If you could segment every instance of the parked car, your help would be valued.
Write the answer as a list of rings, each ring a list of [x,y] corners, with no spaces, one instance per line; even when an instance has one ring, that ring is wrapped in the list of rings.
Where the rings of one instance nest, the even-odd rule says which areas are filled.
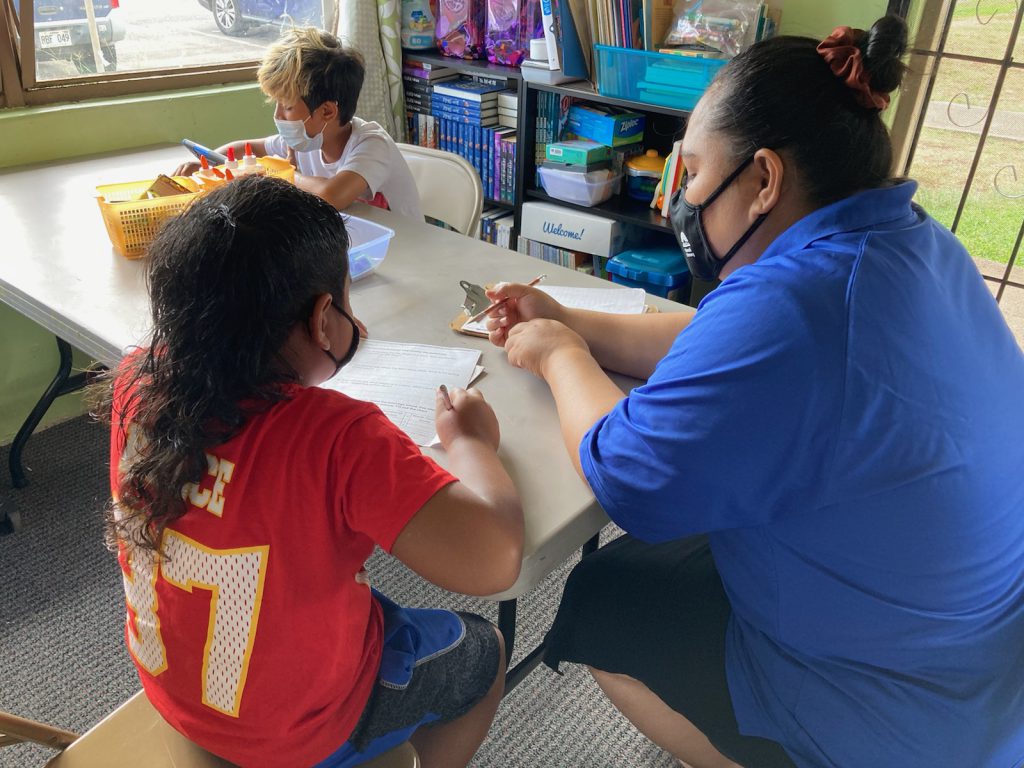
[[[198,0],[200,5],[213,13],[215,22],[220,30],[227,35],[236,36],[244,34],[252,24],[275,24],[283,26],[297,25],[302,26],[309,25],[333,30],[336,25],[337,0]]]
[[[88,19],[83,0],[34,0],[35,46],[37,62],[56,59],[72,61],[81,73],[96,72],[96,67],[88,25]],[[118,0],[92,0],[98,37],[105,70],[110,71],[116,69],[117,59],[116,43],[125,38],[126,28]]]

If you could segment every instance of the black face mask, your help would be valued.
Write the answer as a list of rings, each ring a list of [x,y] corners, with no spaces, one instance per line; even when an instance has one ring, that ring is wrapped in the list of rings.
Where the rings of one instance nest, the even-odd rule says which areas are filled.
[[[355,321],[336,301],[332,300],[331,305],[349,321],[352,327],[352,339],[349,347],[343,358],[338,358],[333,355],[330,350],[323,350],[335,366],[335,372],[332,376],[337,374],[347,363],[351,361],[357,350],[360,338],[359,329]]]
[[[734,171],[700,204],[694,205],[686,201],[684,194],[686,189],[687,177],[684,173],[682,186],[674,193],[670,203],[670,219],[673,230],[676,235],[691,274],[696,278],[704,280],[717,279],[725,265],[737,252],[763,222],[768,214],[761,214],[750,226],[721,259],[716,258],[705,235],[701,215],[739,175],[755,159],[752,155]]]

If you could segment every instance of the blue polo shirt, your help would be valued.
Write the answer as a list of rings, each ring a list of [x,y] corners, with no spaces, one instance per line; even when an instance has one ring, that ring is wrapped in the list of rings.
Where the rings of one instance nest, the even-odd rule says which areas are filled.
[[[909,182],[856,195],[806,216],[777,239],[756,263],[740,268],[706,298],[651,377],[590,430],[579,447],[583,470],[604,510],[625,530],[652,543],[706,531],[734,613],[727,636],[727,676],[741,731],[778,740],[801,766],[1019,766],[1024,760],[1024,358],[973,262],[951,233],[910,202],[917,185]]]

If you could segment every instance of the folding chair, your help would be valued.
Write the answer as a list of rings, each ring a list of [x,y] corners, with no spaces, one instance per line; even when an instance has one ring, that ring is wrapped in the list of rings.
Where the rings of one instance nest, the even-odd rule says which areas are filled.
[[[46,768],[133,768],[140,766],[155,768],[230,768],[231,764],[207,752],[186,739],[165,722],[140,691],[83,735],[0,712],[0,747],[23,742],[32,742],[60,750],[59,754],[48,762]],[[406,743],[365,764],[365,768],[419,768],[420,761],[413,747]]]

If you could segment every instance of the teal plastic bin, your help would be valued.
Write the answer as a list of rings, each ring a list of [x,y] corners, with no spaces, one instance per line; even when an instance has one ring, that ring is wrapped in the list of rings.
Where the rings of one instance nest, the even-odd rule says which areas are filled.
[[[657,246],[627,250],[608,260],[607,271],[612,281],[625,286],[641,288],[651,294],[676,301],[686,301],[690,277],[683,255],[675,246]]]
[[[621,48],[596,44],[595,49],[598,92],[602,95],[663,106],[687,111],[692,110],[719,70],[728,62],[724,59],[708,59]]]

